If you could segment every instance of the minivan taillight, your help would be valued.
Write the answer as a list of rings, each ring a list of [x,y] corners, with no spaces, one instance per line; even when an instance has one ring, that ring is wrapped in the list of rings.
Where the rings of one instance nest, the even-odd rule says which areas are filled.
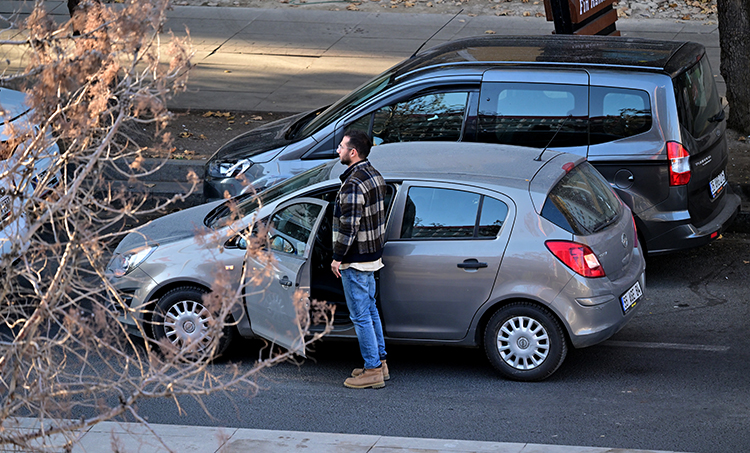
[[[579,275],[590,278],[595,278],[604,277],[605,273],[597,257],[589,247],[585,245],[569,241],[546,241],[545,244],[552,254],[562,261],[566,265]]]
[[[670,186],[676,186],[688,184],[691,176],[689,158],[689,154],[685,148],[678,142],[667,142],[667,152],[670,163],[669,170],[669,176]]]
[[[638,237],[637,228],[634,217],[632,217],[633,222],[634,234],[634,248],[637,248],[638,246]]]

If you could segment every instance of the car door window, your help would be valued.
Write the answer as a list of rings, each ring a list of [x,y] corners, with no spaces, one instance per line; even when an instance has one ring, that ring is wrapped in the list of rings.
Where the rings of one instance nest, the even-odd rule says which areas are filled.
[[[304,203],[299,203],[285,208],[274,214],[271,220],[271,227],[269,231],[270,248],[275,251],[303,257],[313,228],[321,210],[321,206],[316,204]]]
[[[373,139],[375,144],[399,142],[432,140],[447,141],[458,141],[461,137],[468,100],[469,92],[449,92],[422,95],[378,109],[372,114],[361,118],[350,125],[351,128],[372,132]]]
[[[651,105],[648,93],[641,90],[606,87],[591,87],[590,140],[591,145],[608,142],[644,133],[651,129],[652,123]]]
[[[481,91],[478,119],[479,123],[478,142],[509,144],[542,148],[546,146],[561,147],[588,146],[588,86],[536,83],[485,83]]]
[[[422,187],[410,187],[407,196],[401,230],[401,239],[445,239],[491,237],[496,237],[508,213],[507,205],[500,201],[480,194],[459,190]]]

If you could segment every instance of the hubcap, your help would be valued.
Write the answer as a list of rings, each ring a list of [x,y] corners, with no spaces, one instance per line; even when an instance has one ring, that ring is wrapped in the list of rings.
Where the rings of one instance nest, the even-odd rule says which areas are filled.
[[[498,331],[497,340],[497,348],[503,361],[514,369],[521,370],[531,370],[541,365],[548,356],[550,345],[548,334],[542,325],[535,319],[523,316],[515,316],[504,323]]]
[[[200,303],[193,301],[188,300],[175,303],[170,307],[165,316],[164,323],[164,329],[167,339],[175,346],[181,349],[193,344],[197,344],[199,350],[204,349],[211,341],[211,337],[207,335],[209,323],[212,318],[208,310]]]

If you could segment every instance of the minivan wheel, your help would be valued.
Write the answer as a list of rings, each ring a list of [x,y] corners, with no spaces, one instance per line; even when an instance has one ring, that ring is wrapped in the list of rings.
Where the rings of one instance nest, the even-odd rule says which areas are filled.
[[[200,358],[212,344],[213,337],[209,335],[209,327],[214,321],[215,315],[206,308],[203,301],[204,290],[194,287],[182,287],[171,290],[161,297],[157,303],[153,318],[152,328],[153,338],[163,347],[168,344],[171,348],[170,353],[189,348],[188,358]],[[234,326],[228,325],[223,328],[221,337],[215,347],[212,358],[218,356],[226,350],[234,335]]]
[[[498,371],[507,378],[522,381],[537,381],[545,379],[554,373],[562,363],[567,353],[567,341],[559,322],[548,310],[528,302],[516,302],[501,308],[490,318],[484,333],[484,347],[489,360]]]

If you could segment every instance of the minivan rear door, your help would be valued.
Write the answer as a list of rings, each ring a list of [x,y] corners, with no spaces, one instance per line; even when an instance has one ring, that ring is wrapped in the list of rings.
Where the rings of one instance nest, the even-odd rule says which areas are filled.
[[[543,148],[551,148],[583,156],[587,156],[588,144],[588,94],[589,74],[582,70],[526,69],[493,69],[484,72],[479,104],[477,141]]]
[[[700,226],[711,219],[718,205],[717,201],[723,196],[727,184],[725,170],[728,159],[728,154],[725,133],[726,124],[719,97],[708,60],[705,55],[699,62],[673,79],[677,101],[677,108],[681,126],[682,144],[690,156],[690,180],[688,184],[688,208],[694,225]]]

